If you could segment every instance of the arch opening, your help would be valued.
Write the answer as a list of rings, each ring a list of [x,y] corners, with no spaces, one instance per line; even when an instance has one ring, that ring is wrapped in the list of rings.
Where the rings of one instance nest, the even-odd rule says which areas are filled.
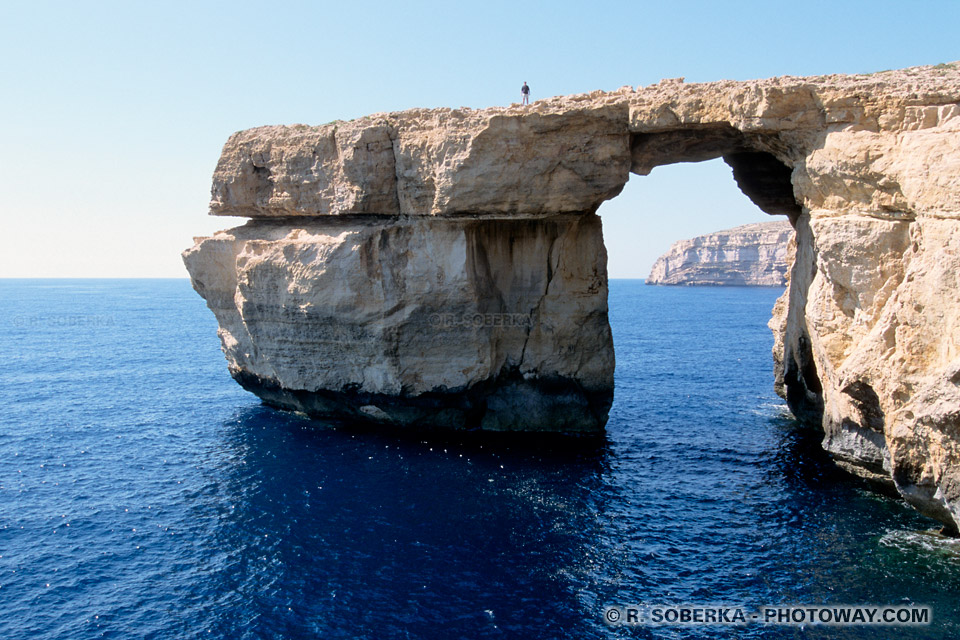
[[[791,180],[792,169],[775,136],[754,134],[748,135],[727,124],[662,132],[634,134],[631,140],[631,172],[640,175],[647,175],[657,166],[682,162],[697,162],[721,158],[732,168],[734,179],[741,191],[764,212],[773,215],[787,215],[794,226],[802,211],[795,197]]]
[[[674,216],[667,200],[654,205],[659,221],[642,228],[635,215],[618,216],[616,211],[625,209],[625,203],[601,207],[597,212],[603,219],[604,243],[608,249],[609,278],[645,278],[649,270],[624,274],[625,256],[637,260],[636,246],[627,249],[627,238],[639,236],[642,244],[648,236],[662,235],[655,254],[649,253],[641,259],[654,260],[667,251],[674,242],[742,225],[772,220],[785,215],[795,229],[803,211],[794,194],[790,160],[776,151],[781,145],[774,136],[747,135],[727,125],[653,133],[637,134],[631,140],[632,174],[647,176],[658,166],[685,164],[685,168],[671,167],[665,176],[683,210]],[[797,342],[782,335],[774,341],[773,387],[802,421],[817,425],[822,414],[822,388],[807,337],[803,337]],[[647,180],[631,180],[614,202],[623,199],[635,210],[651,210],[643,198],[637,198],[640,190],[648,191]],[[693,216],[690,211],[691,204],[698,199],[705,203],[701,213]],[[731,176],[741,195],[728,187]],[[737,211],[732,217],[724,208],[732,205]],[[791,260],[784,255],[785,269],[792,269]]]

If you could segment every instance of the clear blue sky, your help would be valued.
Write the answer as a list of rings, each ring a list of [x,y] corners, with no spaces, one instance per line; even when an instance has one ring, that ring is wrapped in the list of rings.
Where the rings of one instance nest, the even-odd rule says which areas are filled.
[[[318,123],[419,106],[481,107],[514,102],[522,80],[531,83],[533,98],[655,83],[661,78],[683,76],[689,81],[866,72],[960,59],[960,2],[844,1],[788,3],[741,1],[625,2],[203,2],[57,2],[4,0],[0,14],[0,277],[186,277],[178,254],[197,236],[243,221],[206,216],[210,178],[224,140],[235,130],[266,124]],[[726,165],[716,162],[657,168],[649,177],[633,177],[623,195],[601,207],[609,249],[611,277],[644,277],[653,261],[673,240],[766,218],[737,191]]]

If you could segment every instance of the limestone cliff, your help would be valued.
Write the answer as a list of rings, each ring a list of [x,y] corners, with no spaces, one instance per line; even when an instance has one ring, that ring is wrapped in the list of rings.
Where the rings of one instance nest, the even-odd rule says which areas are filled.
[[[787,258],[787,244],[793,233],[793,228],[786,220],[743,225],[730,229],[676,242],[654,263],[645,284],[678,285],[716,285],[781,286],[786,285]]]
[[[606,316],[606,271],[596,207],[621,191],[629,172],[644,176],[659,165],[723,157],[742,191],[767,213],[787,215],[795,229],[789,286],[775,310],[777,385],[798,417],[823,425],[826,447],[853,471],[893,485],[913,506],[955,528],[960,520],[960,122],[960,65],[956,63],[872,74],[687,84],[677,81],[481,110],[420,109],[316,126],[264,127],[238,133],[228,140],[214,175],[211,214],[254,217],[249,225],[200,240],[184,256],[195,287],[219,318],[221,339],[232,375],[269,402],[319,415],[384,422],[498,429],[601,430],[611,401],[613,356]]]
[[[314,218],[300,221],[256,220],[204,240],[183,255],[195,287],[216,315],[230,371],[241,385],[273,404],[324,418],[371,421],[406,426],[508,430],[595,431],[603,426],[612,398],[614,359],[607,310],[606,258],[598,216],[564,214],[541,219],[457,220],[409,217],[382,222],[371,218]]]

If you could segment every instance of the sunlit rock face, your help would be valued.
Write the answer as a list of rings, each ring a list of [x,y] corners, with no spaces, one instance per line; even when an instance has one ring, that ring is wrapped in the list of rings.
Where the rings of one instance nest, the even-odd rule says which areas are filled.
[[[400,426],[425,424],[465,428],[567,431],[602,431],[612,396],[613,354],[606,317],[606,272],[596,208],[621,190],[630,172],[643,176],[659,165],[724,157],[742,191],[767,213],[787,216],[795,230],[788,288],[774,313],[776,384],[797,416],[823,426],[826,446],[849,470],[896,487],[915,507],[954,528],[960,519],[960,337],[958,221],[960,206],[960,71],[952,64],[870,74],[688,84],[676,79],[647,87],[563,97],[503,108],[411,110],[319,126],[273,126],[241,132],[228,139],[214,175],[211,214],[254,217],[249,225],[199,240],[184,256],[195,286],[217,315],[228,365],[236,379],[270,403],[326,417],[359,418]],[[496,325],[495,315],[529,317],[524,327]],[[467,326],[461,318],[491,313],[491,326]],[[455,318],[432,327],[430,317]]]
[[[793,234],[792,225],[786,220],[745,225],[676,242],[654,263],[645,284],[700,286],[784,286],[786,281],[788,243]]]
[[[603,428],[612,398],[614,359],[607,313],[606,259],[598,216],[563,214],[536,219],[408,218],[386,221],[376,218],[322,218],[255,221],[203,240],[183,255],[196,287],[218,318],[225,356],[237,381],[272,404],[325,418],[373,421],[398,426],[595,432]]]

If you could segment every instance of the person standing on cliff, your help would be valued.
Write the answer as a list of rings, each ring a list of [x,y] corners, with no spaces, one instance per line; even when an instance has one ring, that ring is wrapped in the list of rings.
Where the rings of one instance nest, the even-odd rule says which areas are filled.
[[[521,89],[522,100],[522,104],[526,105],[529,104],[529,99],[530,89],[525,80]]]

